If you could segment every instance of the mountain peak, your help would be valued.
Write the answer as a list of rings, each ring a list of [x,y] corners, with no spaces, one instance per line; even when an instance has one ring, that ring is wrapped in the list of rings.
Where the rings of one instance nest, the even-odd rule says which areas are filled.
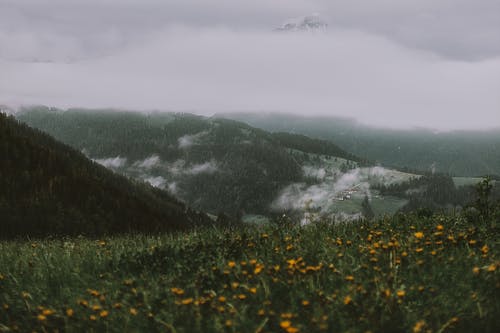
[[[299,31],[310,31],[314,32],[318,31],[323,32],[327,30],[328,24],[321,20],[318,12],[308,16],[293,18],[286,21],[279,27],[274,30],[279,31],[283,31],[287,32],[290,31],[294,32]]]

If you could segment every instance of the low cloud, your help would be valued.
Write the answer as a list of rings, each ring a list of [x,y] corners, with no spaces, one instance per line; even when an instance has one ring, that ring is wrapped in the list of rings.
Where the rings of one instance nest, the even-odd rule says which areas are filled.
[[[112,54],[69,63],[59,62],[23,62],[15,60],[0,60],[0,104],[43,104],[64,107],[78,106],[95,107],[110,107],[143,110],[178,110],[210,115],[217,112],[248,110],[286,111],[301,114],[352,116],[365,123],[381,126],[398,127],[424,126],[443,130],[462,128],[470,129],[500,127],[499,108],[500,56],[471,62],[444,57],[432,51],[412,48],[378,34],[347,28],[332,27],[327,34],[290,34],[250,29],[241,31],[233,28],[171,26],[148,33],[139,42],[124,47]],[[179,142],[180,147],[186,148],[195,142],[193,137],[182,137]],[[53,47],[56,53],[61,45],[56,42]]]
[[[150,169],[161,165],[161,161],[159,156],[155,155],[153,155],[147,158],[142,161],[138,161],[134,163],[134,167],[145,169]]]
[[[165,187],[166,181],[163,177],[159,176],[155,177],[146,177],[144,180],[153,186],[159,188],[164,189]]]
[[[202,140],[204,135],[208,134],[208,131],[203,131],[198,133],[189,135],[185,135],[179,138],[178,141],[178,147],[181,149],[186,149],[196,144]]]
[[[94,161],[98,163],[107,168],[112,168],[116,169],[117,168],[121,168],[125,166],[127,162],[127,159],[119,156],[115,157],[113,157],[101,159],[94,159]]]
[[[185,170],[185,173],[191,175],[195,175],[203,173],[213,173],[217,171],[218,171],[217,163],[213,160],[211,161],[200,164],[197,164],[193,165]]]
[[[311,166],[303,166],[303,172],[306,177],[311,177],[317,179],[322,180],[325,178],[326,174],[326,170],[323,168],[318,168]]]
[[[308,208],[318,211],[322,214],[329,214],[335,207],[336,203],[343,200],[347,196],[351,196],[355,192],[359,196],[366,196],[371,197],[371,193],[370,186],[377,184],[383,184],[387,185],[397,183],[408,179],[411,175],[381,167],[372,167],[370,168],[357,168],[349,171],[333,179],[326,179],[317,184],[312,185],[308,185],[304,183],[298,183],[292,184],[283,189],[271,205],[272,209],[279,211],[288,210],[302,211]]]

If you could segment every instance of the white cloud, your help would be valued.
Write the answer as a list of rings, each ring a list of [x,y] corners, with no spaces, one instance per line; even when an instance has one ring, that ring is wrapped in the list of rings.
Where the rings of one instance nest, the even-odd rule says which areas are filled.
[[[164,189],[165,187],[166,181],[163,177],[159,176],[155,177],[146,177],[145,180],[147,182],[153,186],[159,188]]]
[[[350,170],[334,180],[330,179],[326,179],[317,184],[311,185],[307,185],[303,183],[296,183],[285,187],[273,202],[271,206],[274,210],[294,210],[303,211],[306,207],[313,208],[320,208],[322,214],[326,214],[330,212],[335,205],[336,200],[347,194],[351,195],[351,191],[355,190],[358,196],[366,195],[371,197],[370,185],[375,184],[392,184],[407,180],[411,175],[377,166],[370,168],[358,168]]]
[[[135,167],[146,169],[150,169],[161,165],[161,161],[159,156],[155,155],[153,155],[141,161],[136,161],[134,164]]]
[[[318,168],[311,166],[303,166],[303,172],[306,177],[310,177],[315,178],[321,180],[325,178],[326,174],[326,170],[323,168]]]
[[[500,94],[500,4],[491,1],[473,2],[464,0],[422,1],[381,0],[368,3],[360,0],[289,0],[241,2],[225,0],[145,1],[72,1],[70,6],[62,1],[6,1],[0,4],[0,68],[0,104],[45,104],[57,106],[118,107],[133,109],[187,110],[205,114],[239,110],[276,110],[307,114],[321,114],[351,116],[371,124],[393,126],[428,126],[439,129],[500,127]],[[272,29],[290,17],[309,14],[318,11],[329,24],[329,33],[318,35],[272,33]]]
[[[218,169],[216,162],[212,160],[213,161],[206,162],[201,164],[197,164],[193,165],[185,170],[185,173],[191,175],[196,175],[202,173],[213,173],[217,171]]]
[[[127,159],[119,156],[115,157],[100,159],[94,159],[94,161],[102,165],[107,168],[120,168],[126,165]]]

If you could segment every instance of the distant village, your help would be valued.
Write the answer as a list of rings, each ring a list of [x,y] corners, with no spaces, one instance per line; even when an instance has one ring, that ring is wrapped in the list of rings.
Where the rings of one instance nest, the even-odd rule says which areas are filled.
[[[333,199],[336,201],[340,201],[349,200],[351,199],[353,194],[359,192],[359,188],[361,184],[361,183],[358,184],[348,189],[342,191]]]

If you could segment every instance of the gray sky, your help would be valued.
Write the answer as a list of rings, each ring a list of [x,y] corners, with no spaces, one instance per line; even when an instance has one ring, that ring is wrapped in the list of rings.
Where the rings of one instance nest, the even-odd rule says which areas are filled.
[[[378,126],[427,126],[440,129],[500,127],[500,0],[257,0],[247,1],[225,0],[0,0],[0,105],[42,104],[63,107],[110,107],[145,110],[181,110],[207,114],[223,111],[255,110],[350,116]],[[290,18],[303,16],[318,13],[329,26],[327,33],[279,33],[272,30]]]

